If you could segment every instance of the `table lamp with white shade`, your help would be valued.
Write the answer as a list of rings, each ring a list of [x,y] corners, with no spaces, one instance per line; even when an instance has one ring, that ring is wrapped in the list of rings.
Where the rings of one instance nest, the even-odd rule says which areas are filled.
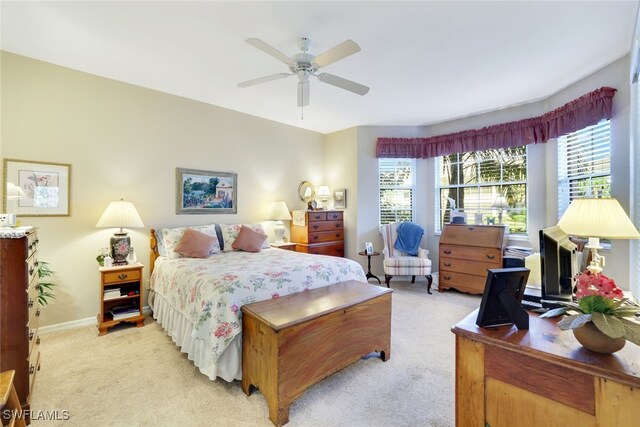
[[[498,223],[503,225],[502,220],[503,210],[509,208],[509,205],[505,196],[501,195],[497,196],[494,202],[491,207],[499,209],[498,219],[499,219]]]
[[[613,198],[580,198],[572,201],[558,223],[559,228],[567,234],[574,236],[588,237],[588,244],[584,247],[591,250],[592,260],[587,268],[592,274],[599,274],[605,264],[605,258],[596,252],[603,247],[600,246],[600,238],[613,239],[640,239],[640,234],[617,200]]]
[[[127,233],[123,228],[142,228],[144,225],[133,203],[122,200],[111,202],[96,224],[96,227],[107,227],[120,228],[120,232],[116,231],[110,240],[111,256],[112,256],[114,265],[120,265],[127,264],[127,258],[130,248],[130,239]]]
[[[329,187],[325,185],[322,185],[318,187],[317,197],[321,200],[322,204],[322,207],[326,209],[327,207],[327,202],[330,197],[331,197],[331,193]]]
[[[266,218],[268,220],[276,221],[274,228],[274,232],[276,239],[274,243],[276,244],[280,244],[284,243],[283,237],[285,233],[285,229],[284,225],[282,221],[291,220],[292,218],[288,208],[284,201],[273,201],[269,207]]]

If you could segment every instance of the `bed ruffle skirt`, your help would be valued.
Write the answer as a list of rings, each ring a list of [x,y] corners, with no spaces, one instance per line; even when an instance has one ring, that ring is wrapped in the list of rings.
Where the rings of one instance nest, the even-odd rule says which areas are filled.
[[[193,325],[178,311],[173,308],[162,296],[151,290],[149,294],[149,304],[153,312],[153,316],[156,320],[180,348],[203,374],[214,380],[219,377],[226,381],[241,380],[242,376],[242,361],[241,334],[235,337],[215,363],[212,359],[212,352],[204,340],[192,337]]]

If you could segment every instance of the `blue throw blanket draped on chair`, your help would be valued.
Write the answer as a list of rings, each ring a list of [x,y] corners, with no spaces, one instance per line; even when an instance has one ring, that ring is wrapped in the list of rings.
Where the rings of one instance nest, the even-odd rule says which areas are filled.
[[[396,249],[405,252],[413,256],[417,256],[420,243],[424,233],[424,229],[417,224],[410,222],[401,222],[397,228],[397,237],[393,247]]]

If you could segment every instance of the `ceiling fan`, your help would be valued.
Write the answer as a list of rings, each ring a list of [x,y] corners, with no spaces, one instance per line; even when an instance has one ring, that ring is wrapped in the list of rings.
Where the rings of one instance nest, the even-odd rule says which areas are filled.
[[[310,76],[314,76],[320,81],[349,91],[363,96],[368,93],[369,87],[360,84],[328,73],[317,73],[318,69],[324,67],[356,53],[361,50],[357,43],[349,39],[317,56],[307,53],[312,42],[307,38],[301,38],[298,42],[301,52],[289,57],[276,48],[257,38],[247,38],[246,42],[287,65],[291,73],[277,73],[238,83],[238,86],[243,88],[296,75],[298,76],[298,107],[309,106],[309,82]]]

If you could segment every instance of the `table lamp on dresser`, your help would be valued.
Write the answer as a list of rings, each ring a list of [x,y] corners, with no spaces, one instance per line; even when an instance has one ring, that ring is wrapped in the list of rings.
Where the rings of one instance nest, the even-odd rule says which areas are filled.
[[[123,228],[143,228],[144,225],[133,203],[122,200],[111,202],[97,223],[95,227],[104,228],[120,228],[120,230],[115,232],[110,241],[110,247],[114,265],[123,265],[127,264],[127,257],[129,253],[130,245],[130,238],[127,233]]]

